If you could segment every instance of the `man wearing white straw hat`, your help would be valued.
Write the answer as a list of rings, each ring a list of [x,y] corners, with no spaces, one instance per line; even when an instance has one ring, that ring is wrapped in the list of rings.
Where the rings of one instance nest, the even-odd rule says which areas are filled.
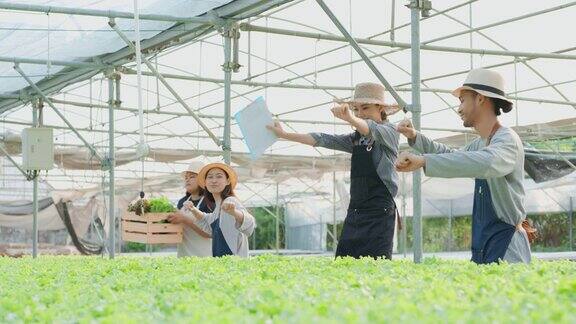
[[[398,131],[407,137],[410,145],[424,155],[402,152],[397,161],[397,171],[408,172],[423,168],[426,176],[450,178],[462,177],[475,178],[474,204],[472,214],[472,261],[479,264],[491,263],[500,261],[529,263],[531,259],[529,240],[534,233],[532,228],[527,223],[524,203],[525,193],[523,184],[524,172],[524,152],[521,138],[510,128],[501,126],[497,118],[502,111],[506,113],[512,110],[512,102],[505,97],[503,77],[496,72],[485,69],[475,69],[470,71],[463,85],[452,92],[461,102],[458,112],[465,127],[472,127],[481,135],[459,151],[433,141],[415,131],[408,119],[398,124]]]
[[[401,107],[384,103],[384,87],[374,83],[362,83],[355,86],[354,98],[331,109],[333,115],[349,124],[356,129],[353,133],[338,135],[319,133],[302,134],[285,132],[278,122],[268,127],[280,138],[309,145],[352,153],[350,200],[347,214],[336,251],[336,257],[351,256],[357,258],[365,256],[377,258],[384,257],[391,259],[397,209],[394,200],[398,190],[398,176],[394,166],[398,151],[399,135],[393,125],[386,118],[399,111]]]
[[[193,222],[192,218],[186,219],[190,217],[180,210],[184,208],[184,203],[190,201],[200,210],[208,213],[213,211],[213,206],[208,202],[203,199],[204,191],[199,185],[197,181],[198,174],[206,164],[200,161],[192,161],[189,165],[187,170],[180,173],[185,183],[186,194],[178,202],[177,207],[179,211],[169,216],[168,221],[177,224],[183,224],[183,241],[178,246],[177,253],[178,257],[196,256],[201,257],[212,257],[212,244],[211,235],[203,230]]]

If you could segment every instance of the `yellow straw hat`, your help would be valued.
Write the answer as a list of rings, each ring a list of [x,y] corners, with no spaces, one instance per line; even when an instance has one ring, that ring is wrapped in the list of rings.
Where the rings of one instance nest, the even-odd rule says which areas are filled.
[[[227,174],[230,181],[231,187],[233,189],[236,187],[238,178],[236,172],[229,165],[222,163],[211,163],[203,167],[200,171],[198,175],[197,182],[200,187],[204,189],[206,186],[206,178],[207,174],[211,169],[218,168],[223,170]]]

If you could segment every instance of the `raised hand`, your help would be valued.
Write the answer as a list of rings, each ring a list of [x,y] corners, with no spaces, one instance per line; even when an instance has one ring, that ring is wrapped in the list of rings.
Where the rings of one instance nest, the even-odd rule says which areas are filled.
[[[222,206],[222,210],[227,213],[231,215],[235,215],[236,213],[236,208],[234,203],[223,203]]]
[[[409,139],[413,139],[416,137],[417,133],[413,126],[412,122],[408,119],[403,119],[397,126],[397,131]]]
[[[280,123],[281,122],[275,121],[273,125],[267,125],[266,128],[270,130],[279,138],[284,138],[286,133],[283,129]]]
[[[353,116],[352,112],[351,112],[348,104],[342,104],[335,107],[331,108],[331,111],[334,116],[339,119],[343,120],[347,122],[351,122],[353,117]]]
[[[400,172],[411,172],[419,169],[425,166],[425,160],[423,156],[416,155],[405,151],[400,153],[397,159],[396,164],[396,170]]]

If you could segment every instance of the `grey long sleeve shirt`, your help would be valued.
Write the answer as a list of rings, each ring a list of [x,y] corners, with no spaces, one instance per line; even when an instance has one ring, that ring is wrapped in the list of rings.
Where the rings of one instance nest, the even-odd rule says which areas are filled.
[[[395,169],[395,163],[398,155],[399,141],[399,135],[394,125],[386,121],[380,124],[370,120],[366,120],[369,128],[369,134],[360,138],[360,142],[366,142],[368,141],[373,143],[373,149],[372,156],[375,167],[380,178],[388,189],[392,197],[396,197],[398,190],[398,175]],[[334,135],[322,133],[309,133],[316,141],[315,146],[330,149],[352,153],[354,144],[354,133],[339,135]]]
[[[456,178],[473,178],[486,179],[491,193],[491,197],[497,217],[508,224],[518,226],[526,217],[524,204],[525,194],[523,183],[524,173],[524,154],[523,145],[519,137],[511,128],[501,127],[496,131],[488,147],[485,139],[477,138],[460,150],[455,150],[445,145],[433,141],[418,133],[416,139],[409,142],[410,146],[423,154],[426,161],[425,174],[431,177]],[[504,257],[504,261],[529,263],[531,259],[530,248],[527,235],[523,229],[519,229],[515,233]]]

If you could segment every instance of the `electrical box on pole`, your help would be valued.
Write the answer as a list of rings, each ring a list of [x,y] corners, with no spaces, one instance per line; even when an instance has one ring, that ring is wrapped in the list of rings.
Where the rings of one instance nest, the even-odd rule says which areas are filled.
[[[34,127],[32,128],[27,128],[22,131],[22,166],[24,170],[48,170],[52,169],[54,165],[53,132],[52,128],[38,127]]]

